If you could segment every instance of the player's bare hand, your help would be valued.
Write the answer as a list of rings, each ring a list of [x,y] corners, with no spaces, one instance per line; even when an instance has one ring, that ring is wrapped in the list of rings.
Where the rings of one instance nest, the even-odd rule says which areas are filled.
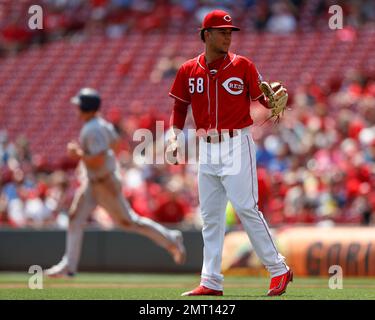
[[[82,155],[83,153],[81,148],[79,144],[75,141],[72,141],[67,144],[67,152],[70,157],[75,159],[79,159]]]
[[[176,136],[172,136],[168,141],[167,147],[166,150],[166,160],[169,164],[176,165],[178,164],[178,158],[177,160],[178,150],[178,145],[177,138]]]

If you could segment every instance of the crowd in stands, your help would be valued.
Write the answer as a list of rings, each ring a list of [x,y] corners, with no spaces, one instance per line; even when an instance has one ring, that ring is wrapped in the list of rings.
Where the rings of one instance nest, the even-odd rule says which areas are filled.
[[[343,10],[345,25],[357,28],[369,23],[375,23],[375,3],[371,0],[350,1],[346,0],[333,1],[327,0],[281,0],[277,1],[271,0],[266,1],[256,0],[150,0],[62,0],[56,1],[47,0],[35,1],[31,0],[13,1],[0,1],[0,55],[13,54],[32,45],[39,45],[68,36],[85,37],[95,35],[101,35],[111,38],[118,38],[133,31],[150,32],[157,30],[168,30],[168,32],[178,32],[187,28],[199,26],[206,13],[214,8],[220,8],[230,11],[237,23],[248,31],[280,33],[288,33],[301,31],[322,30],[328,30],[328,21],[332,14],[328,11],[330,6],[339,5]],[[39,4],[43,10],[43,30],[30,30],[27,23],[33,14],[28,11],[31,5]]]
[[[257,145],[259,196],[259,206],[271,226],[320,223],[367,225],[375,222],[375,75],[368,75],[357,70],[350,70],[342,80],[332,81],[330,88],[321,88],[306,75],[298,90],[291,97],[291,109],[279,125],[274,125],[270,122],[260,125],[268,115],[267,110],[257,104],[253,105],[252,114],[255,121],[252,132]],[[154,133],[156,120],[163,120],[168,123],[168,114],[161,115],[155,112],[122,117],[121,111],[113,108],[104,115],[114,124],[121,136],[123,144],[119,156],[123,174],[124,195],[140,215],[149,217],[162,223],[179,223],[191,227],[200,225],[197,192],[197,165],[190,164],[174,166],[168,164],[148,165],[140,164],[132,153],[139,142],[133,141],[133,133],[138,128],[145,128]],[[73,164],[70,170],[49,167],[39,158],[31,155],[25,136],[13,142],[7,140],[6,133],[2,131],[0,149],[1,168],[0,187],[0,222],[14,227],[31,226],[51,226],[64,227],[67,223],[67,214],[77,182]],[[91,223],[111,228],[113,224],[109,216],[98,208],[91,219]],[[155,137],[152,150],[156,154],[165,152]],[[229,227],[236,227],[236,219],[230,219]],[[186,128],[192,127],[190,115]],[[228,205],[228,214],[234,211]]]
[[[271,224],[300,222],[311,223],[326,221],[337,223],[354,223],[367,225],[374,221],[375,197],[375,75],[366,76],[357,70],[349,70],[344,79],[333,81],[330,88],[321,88],[307,78],[294,95],[292,109],[282,125],[269,132],[263,131],[259,139],[258,155],[260,195],[260,204]]]

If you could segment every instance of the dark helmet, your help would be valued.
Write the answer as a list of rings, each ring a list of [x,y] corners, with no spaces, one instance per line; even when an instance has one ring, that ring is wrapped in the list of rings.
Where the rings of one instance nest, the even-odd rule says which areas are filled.
[[[81,111],[84,112],[96,111],[100,108],[101,100],[99,93],[94,89],[90,88],[82,88],[78,93],[78,94],[71,99],[71,103],[78,105]]]

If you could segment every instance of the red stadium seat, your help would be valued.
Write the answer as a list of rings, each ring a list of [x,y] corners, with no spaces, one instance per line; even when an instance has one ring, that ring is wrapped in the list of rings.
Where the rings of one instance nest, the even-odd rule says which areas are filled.
[[[0,102],[7,106],[0,119],[0,127],[8,130],[12,139],[26,128],[33,147],[40,153],[47,152],[52,157],[59,157],[67,141],[74,136],[70,132],[78,130],[78,124],[69,100],[82,86],[91,86],[101,90],[105,106],[116,105],[122,109],[124,114],[131,113],[130,107],[134,101],[138,100],[144,113],[155,105],[162,112],[170,112],[171,100],[167,94],[174,78],[161,79],[160,83],[154,84],[149,83],[150,75],[159,59],[166,53],[162,50],[167,47],[186,59],[203,51],[198,35],[185,32],[177,33],[173,29],[173,33],[145,34],[134,32],[120,39],[108,39],[101,37],[74,42],[63,40],[50,43],[41,48],[33,48],[16,56],[0,60]],[[375,70],[375,59],[373,54],[375,47],[374,29],[358,30],[357,37],[352,41],[342,42],[332,33],[313,32],[281,36],[272,34],[242,34],[233,39],[233,48],[252,59],[266,79],[278,78],[288,84],[289,91],[293,92],[299,82],[301,73],[308,72],[324,83],[334,76],[343,75],[348,65],[358,68],[366,63],[369,70]],[[303,14],[309,18],[309,10],[315,6],[318,0],[307,1],[303,8]],[[119,64],[129,61],[125,74],[119,73]],[[50,135],[55,137],[54,143],[48,143]],[[193,18],[189,23],[194,27],[195,23]],[[45,119],[51,119],[46,124]],[[25,119],[29,122],[26,126]]]

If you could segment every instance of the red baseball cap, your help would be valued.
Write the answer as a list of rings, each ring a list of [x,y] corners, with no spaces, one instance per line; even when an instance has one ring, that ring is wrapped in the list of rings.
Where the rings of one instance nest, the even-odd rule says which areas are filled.
[[[234,31],[238,31],[241,29],[232,25],[232,19],[230,15],[226,12],[222,10],[214,10],[206,15],[202,23],[202,26],[201,30],[207,29],[210,28],[230,28]]]

